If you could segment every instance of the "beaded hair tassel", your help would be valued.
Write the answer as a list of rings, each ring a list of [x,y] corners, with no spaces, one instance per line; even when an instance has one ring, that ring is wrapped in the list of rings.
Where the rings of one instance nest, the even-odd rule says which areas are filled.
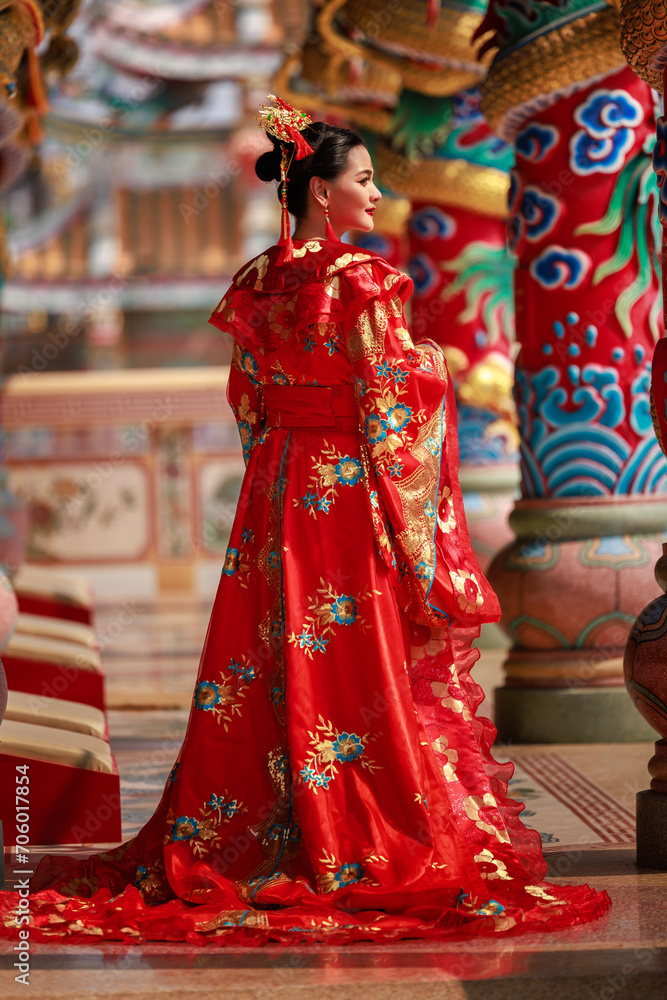
[[[294,108],[286,102],[274,95],[267,95],[273,105],[261,105],[259,109],[261,113],[254,119],[262,129],[279,140],[281,144],[281,183],[280,187],[281,211],[281,229],[279,245],[283,247],[278,260],[280,262],[293,259],[293,250],[287,201],[288,170],[293,157],[299,160],[315,152],[301,133],[312,121],[304,112]],[[288,143],[293,145],[293,150],[289,150]]]

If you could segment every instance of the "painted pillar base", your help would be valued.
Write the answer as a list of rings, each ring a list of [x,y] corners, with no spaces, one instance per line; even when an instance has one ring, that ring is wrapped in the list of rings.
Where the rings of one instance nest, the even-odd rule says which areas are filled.
[[[501,687],[495,689],[495,725],[498,731],[497,742],[509,744],[570,744],[640,742],[653,739],[655,734],[652,728],[636,713],[623,687],[537,689]]]
[[[637,842],[637,863],[639,867],[656,869],[667,871],[667,794],[654,791],[650,789],[637,793],[636,800]]]
[[[610,499],[568,498],[518,502],[509,520],[518,538],[494,558],[486,576],[499,595],[503,614],[502,625],[513,643],[504,665],[505,687],[496,692],[496,725],[503,740],[518,743],[564,743],[619,742],[655,739],[650,727],[632,713],[623,684],[623,656],[628,634],[639,611],[655,597],[656,587],[649,570],[662,549],[658,534],[664,527],[664,499]]]

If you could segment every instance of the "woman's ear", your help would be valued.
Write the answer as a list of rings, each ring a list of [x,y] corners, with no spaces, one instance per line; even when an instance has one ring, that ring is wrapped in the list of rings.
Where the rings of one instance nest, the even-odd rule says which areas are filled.
[[[310,178],[309,184],[310,190],[314,198],[322,207],[327,203],[326,183],[322,178],[315,176]]]

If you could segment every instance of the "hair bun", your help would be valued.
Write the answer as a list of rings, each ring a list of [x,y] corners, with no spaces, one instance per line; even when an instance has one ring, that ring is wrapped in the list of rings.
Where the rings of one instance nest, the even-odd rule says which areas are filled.
[[[274,141],[274,148],[261,154],[258,158],[255,164],[255,172],[258,178],[263,181],[280,180],[281,164],[282,153],[280,144]]]

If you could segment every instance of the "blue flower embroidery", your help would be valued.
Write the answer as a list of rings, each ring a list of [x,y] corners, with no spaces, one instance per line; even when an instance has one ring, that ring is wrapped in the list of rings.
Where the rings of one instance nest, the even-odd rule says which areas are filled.
[[[430,566],[425,562],[423,561],[415,564],[415,573],[418,579],[427,581],[431,579],[432,572]]]
[[[306,766],[299,772],[305,783],[314,782],[316,777],[316,773],[314,769],[308,766]]]
[[[379,509],[378,495],[377,491],[370,491],[370,498],[371,506],[375,509]]]
[[[401,478],[403,469],[403,465],[399,460],[395,460],[392,464],[388,466],[389,475],[393,478]]]
[[[213,709],[222,700],[222,693],[219,685],[211,681],[203,680],[196,686],[194,696],[194,708],[205,711]]]
[[[308,632],[304,629],[301,634],[297,636],[299,643],[299,648],[311,647],[313,643],[313,636]]]
[[[318,499],[317,495],[311,492],[307,492],[302,498],[302,502],[305,508],[308,509],[314,507]]]
[[[358,612],[358,608],[354,597],[349,595],[339,595],[331,605],[331,612],[336,622],[340,624],[351,625],[356,619]]]
[[[181,840],[189,840],[195,837],[199,834],[199,826],[197,820],[191,817],[181,816],[172,825],[170,833],[170,838],[173,842]]]
[[[241,446],[243,450],[243,459],[247,462],[250,457],[250,453],[255,446],[255,438],[252,432],[252,427],[244,420],[240,420],[238,426],[239,432],[239,436],[241,439]]]
[[[254,536],[252,530],[251,530],[243,526],[242,533],[242,541],[246,544],[254,540]]]
[[[328,349],[329,357],[335,352],[339,350],[337,341],[332,338],[324,343]]]
[[[289,380],[285,374],[281,373],[276,373],[272,375],[272,381],[276,384],[285,385],[289,385]]]
[[[274,550],[269,553],[268,560],[268,567],[273,570],[279,568],[279,557],[277,551]]]
[[[221,807],[221,810],[227,818],[232,818],[239,810],[239,804],[237,799],[226,801]]]
[[[314,341],[312,337],[308,336],[304,342],[303,347],[304,351],[312,353],[314,345]]]
[[[380,378],[393,378],[395,383],[396,384],[405,382],[408,372],[397,366],[393,367],[389,362],[385,362],[375,365],[376,370]]]
[[[367,440],[372,444],[382,441],[386,438],[388,427],[388,423],[377,414],[372,414],[366,417],[364,430]]]
[[[397,404],[396,406],[389,409],[387,413],[387,420],[392,429],[396,431],[403,429],[410,421],[412,411],[411,407],[401,404]]]
[[[322,497],[317,498],[317,510],[328,514],[331,503],[332,502],[330,498]]]
[[[495,900],[489,900],[489,902],[476,911],[478,915],[485,916],[496,916],[503,913],[505,911],[505,907],[499,902]]]
[[[424,510],[427,517],[431,518],[435,517],[436,511],[435,513],[435,508],[432,502],[429,499],[424,506]]]
[[[342,456],[334,469],[339,483],[346,485],[355,485],[362,479],[363,471],[360,461],[349,456]]]
[[[272,689],[270,697],[272,702],[275,706],[280,706],[284,701],[284,695],[285,693],[283,688],[277,686]]]
[[[322,637],[314,636],[312,638],[312,650],[317,651],[326,652],[325,648],[329,640]]]
[[[238,568],[239,550],[235,548],[228,548],[226,553],[225,560],[223,565],[222,574],[229,577],[234,576]]]
[[[257,363],[251,353],[247,350],[242,352],[241,359],[241,367],[255,384],[258,382],[258,377],[259,371]]]
[[[342,865],[340,869],[333,874],[338,887],[348,885],[359,881],[363,874],[363,869],[361,865],[357,863],[348,863]]]
[[[211,799],[207,804],[214,809],[223,809],[226,803],[224,796],[220,796],[213,793]]]
[[[148,869],[144,866],[139,865],[137,869],[135,879],[134,886],[139,887],[140,883],[144,880],[148,873]]]
[[[237,424],[242,446],[244,459],[247,460],[252,449],[255,443],[255,439],[250,424],[244,421],[241,421]]]
[[[364,748],[362,741],[356,734],[350,734],[344,732],[337,735],[336,739],[333,744],[333,750],[338,760],[343,762],[355,760],[363,754]]]
[[[242,669],[242,664],[239,662],[233,660],[233,657],[230,664],[227,668],[234,674],[240,673]]]
[[[325,790],[327,789],[331,779],[330,775],[320,773],[316,773],[315,778],[315,786],[324,788]]]

